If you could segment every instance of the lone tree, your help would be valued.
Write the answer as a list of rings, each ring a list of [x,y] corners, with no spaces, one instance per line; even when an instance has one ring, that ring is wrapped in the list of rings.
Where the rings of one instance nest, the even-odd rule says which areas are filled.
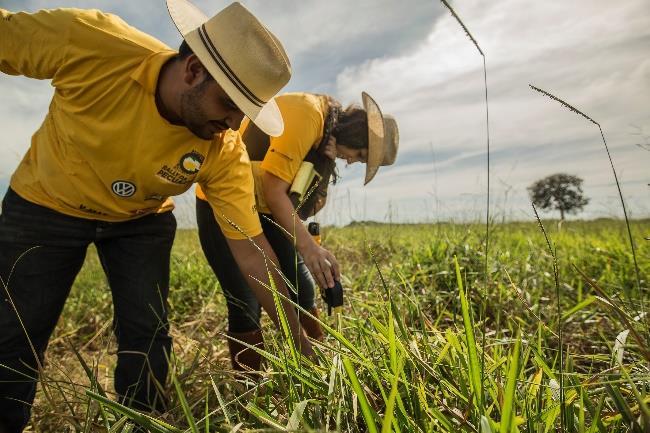
[[[563,173],[558,173],[539,180],[528,187],[529,195],[531,200],[535,206],[544,210],[559,210],[562,222],[565,217],[565,213],[574,214],[581,210],[589,203],[589,199],[584,197],[582,187],[583,179],[576,176]]]

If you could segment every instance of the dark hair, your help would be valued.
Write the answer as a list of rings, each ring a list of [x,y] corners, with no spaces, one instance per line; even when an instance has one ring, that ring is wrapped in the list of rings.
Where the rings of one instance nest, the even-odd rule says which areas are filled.
[[[178,51],[179,51],[177,57],[175,57],[179,60],[182,60],[195,53],[193,51],[184,39],[183,40]]]
[[[194,54],[193,50],[190,47],[184,39],[179,48],[177,56],[174,58],[178,61],[181,61],[185,59],[189,56]],[[206,73],[206,77],[204,82],[215,80],[204,65]]]
[[[368,149],[368,123],[366,110],[357,105],[350,105],[343,111],[339,115],[337,124],[332,133],[338,143],[352,149]]]

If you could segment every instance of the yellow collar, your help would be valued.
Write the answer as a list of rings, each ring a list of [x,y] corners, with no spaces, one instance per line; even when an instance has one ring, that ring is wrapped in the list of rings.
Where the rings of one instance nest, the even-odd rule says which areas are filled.
[[[175,56],[177,52],[170,50],[153,53],[148,56],[131,75],[131,78],[141,84],[146,91],[152,94],[155,94],[157,83],[162,66],[171,58]]]

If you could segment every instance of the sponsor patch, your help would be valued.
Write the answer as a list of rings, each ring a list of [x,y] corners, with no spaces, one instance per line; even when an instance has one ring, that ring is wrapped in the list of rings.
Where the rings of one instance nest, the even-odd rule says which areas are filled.
[[[191,152],[183,155],[180,160],[179,163],[172,167],[165,165],[156,173],[157,176],[169,182],[180,185],[184,185],[193,182],[194,177],[198,172],[204,160],[204,156],[196,151]]]
[[[166,165],[162,165],[164,166],[157,172],[157,176],[169,182],[176,184],[183,185],[192,182],[193,179],[182,173],[174,167],[170,167]]]
[[[193,151],[182,156],[179,165],[180,170],[187,174],[192,175],[198,173],[199,170],[204,160],[204,156],[195,151]]]
[[[132,183],[127,181],[117,180],[112,183],[112,191],[117,195],[124,198],[133,196],[135,194],[137,187]]]

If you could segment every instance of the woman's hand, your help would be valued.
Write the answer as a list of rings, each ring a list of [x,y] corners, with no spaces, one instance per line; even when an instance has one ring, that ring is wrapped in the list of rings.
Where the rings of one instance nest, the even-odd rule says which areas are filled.
[[[334,136],[330,136],[329,140],[328,141],[325,145],[323,152],[326,156],[333,160],[335,160],[337,155],[336,143],[336,139]]]
[[[265,171],[262,176],[264,196],[276,222],[296,238],[296,246],[306,265],[318,284],[322,288],[330,288],[334,286],[334,282],[340,280],[340,272],[337,260],[330,252],[316,243],[294,211],[293,206],[287,194],[290,185],[285,181]],[[330,141],[336,150],[335,139]]]
[[[311,243],[306,248],[302,248],[300,252],[307,267],[316,280],[318,284],[321,288],[329,288],[334,287],[334,282],[340,280],[340,274],[339,265],[333,254],[310,239]]]

